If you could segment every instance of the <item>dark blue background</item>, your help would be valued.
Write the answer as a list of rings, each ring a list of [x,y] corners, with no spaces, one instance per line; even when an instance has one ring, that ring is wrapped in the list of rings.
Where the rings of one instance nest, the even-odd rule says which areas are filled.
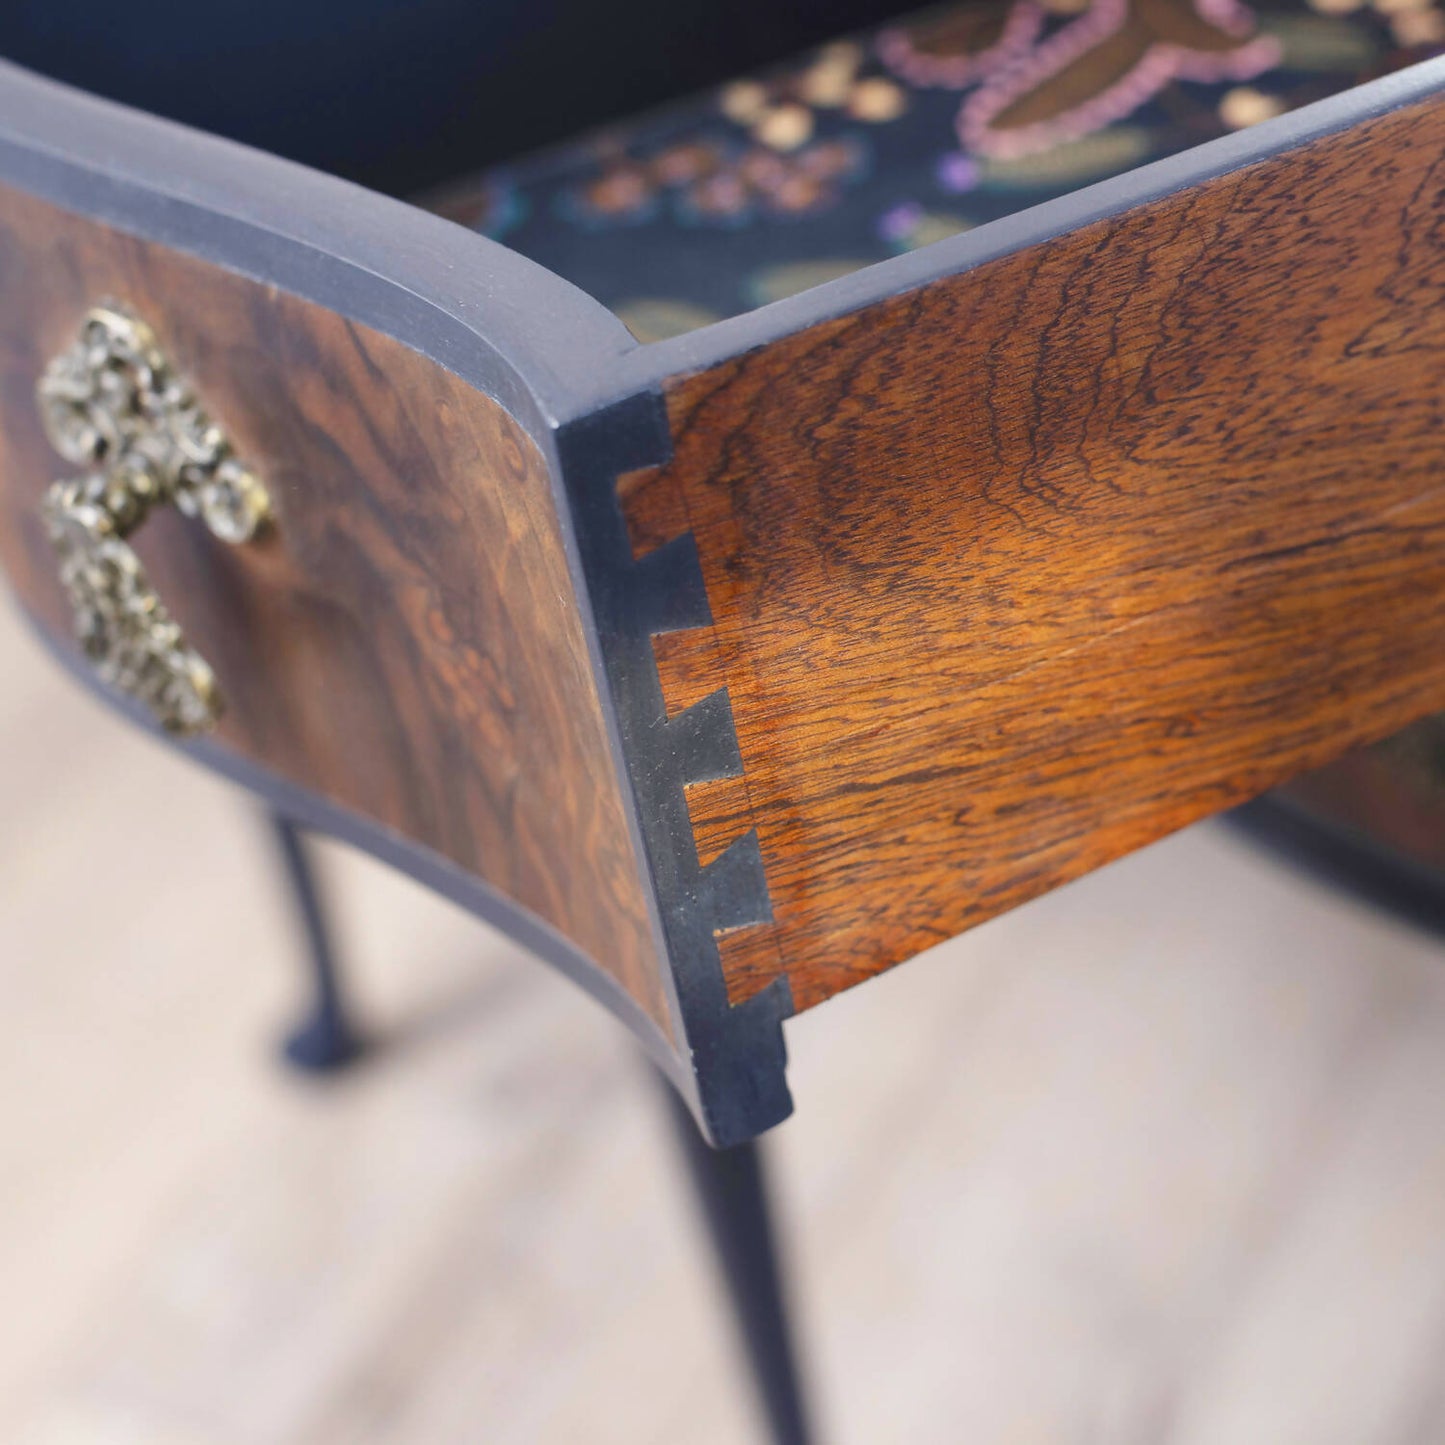
[[[766,63],[840,32],[917,6],[903,0],[465,0],[10,0],[0,2],[0,55],[56,78],[390,191],[407,193]]]

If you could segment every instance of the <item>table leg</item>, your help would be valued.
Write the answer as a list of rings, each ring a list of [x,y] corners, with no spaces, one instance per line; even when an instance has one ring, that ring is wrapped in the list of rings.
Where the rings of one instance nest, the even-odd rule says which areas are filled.
[[[286,1036],[282,1049],[287,1060],[295,1067],[306,1072],[328,1072],[344,1066],[361,1052],[361,1041],[351,1022],[343,997],[329,933],[305,839],[295,824],[274,812],[269,815],[292,896],[303,927],[312,997],[302,1023]]]
[[[756,1142],[724,1150],[713,1150],[704,1141],[685,1105],[670,1085],[662,1081],[678,1141],[700,1205],[776,1445],[806,1445],[810,1439],[783,1290],[761,1152]]]

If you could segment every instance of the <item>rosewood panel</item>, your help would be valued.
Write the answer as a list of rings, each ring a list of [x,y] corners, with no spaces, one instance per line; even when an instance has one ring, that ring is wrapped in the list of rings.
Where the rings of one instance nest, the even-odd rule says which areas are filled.
[[[228,704],[218,737],[234,753],[422,845],[484,880],[556,929],[620,983],[668,1037],[676,1037],[543,457],[521,427],[493,401],[402,344],[295,296],[61,211],[14,190],[1,190],[0,215],[0,558],[25,607],[63,642],[71,625],[37,507],[48,481],[69,472],[41,432],[32,389],[44,362],[69,343],[87,306],[106,296],[128,304],[155,328],[169,354],[269,487],[279,523],[266,539],[226,548],[180,516],[157,516],[139,534],[138,549],[163,598],[217,673]]]
[[[775,919],[719,937],[731,997],[740,1000],[782,973],[802,1009],[1028,898],[1445,704],[1445,103],[1413,105],[667,383],[674,461],[624,479],[622,493],[638,555],[684,530],[696,538],[714,626],[655,639],[670,708],[728,687],[744,773],[687,790],[701,855],[756,827]]]

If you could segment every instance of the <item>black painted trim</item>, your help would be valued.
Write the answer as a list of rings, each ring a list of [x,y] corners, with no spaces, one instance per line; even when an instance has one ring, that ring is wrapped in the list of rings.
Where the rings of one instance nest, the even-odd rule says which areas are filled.
[[[558,451],[583,572],[637,817],[696,1080],[699,1120],[710,1142],[723,1148],[752,1138],[791,1113],[781,1021],[793,1012],[790,985],[781,978],[741,1005],[730,1005],[713,930],[769,921],[771,912],[758,837],[750,830],[706,866],[700,866],[683,790],[687,782],[736,775],[743,770],[726,691],[718,691],[669,720],[651,642],[653,634],[710,625],[713,620],[691,534],[682,534],[635,561],[616,489],[620,474],[667,461],[672,447],[661,396],[646,392],[560,429]]]
[[[639,346],[612,313],[574,286],[505,247],[422,210],[290,162],[85,94],[0,61],[0,180],[70,210],[286,290],[396,338],[497,400],[541,443],[556,420],[569,415],[622,354]]]

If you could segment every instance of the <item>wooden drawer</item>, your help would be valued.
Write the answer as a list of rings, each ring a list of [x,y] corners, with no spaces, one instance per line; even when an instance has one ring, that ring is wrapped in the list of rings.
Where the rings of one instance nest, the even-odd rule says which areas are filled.
[[[176,743],[308,823],[346,835],[507,928],[581,981],[636,1029],[720,1143],[749,1137],[787,1113],[780,1020],[1013,905],[1445,704],[1445,491],[1439,484],[1445,372],[1445,62],[1430,62],[1243,133],[675,340],[639,346],[601,305],[503,248],[404,205],[24,76],[0,71],[0,557],[20,602],[55,649],[83,671],[40,502],[66,468],[42,428],[34,385],[97,301],[119,302],[143,320],[271,494],[274,525],[235,547],[169,510],[147,521],[135,545],[157,592],[214,670],[226,707],[212,735]]]

